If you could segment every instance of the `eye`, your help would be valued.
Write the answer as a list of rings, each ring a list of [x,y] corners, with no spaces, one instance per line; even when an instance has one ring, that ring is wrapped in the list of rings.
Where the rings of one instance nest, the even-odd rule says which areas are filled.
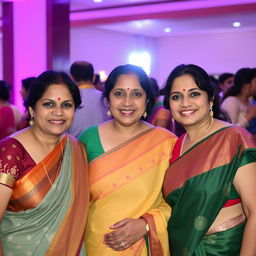
[[[56,105],[52,102],[48,101],[49,102],[44,102],[43,105],[44,107],[49,108],[53,107]]]
[[[120,91],[115,91],[114,94],[114,96],[118,97],[122,97],[124,94],[124,92]]]
[[[198,91],[195,91],[191,92],[190,96],[191,94],[191,97],[196,97],[201,95],[202,94]]]
[[[170,100],[177,101],[181,99],[181,96],[177,94],[173,94],[172,96],[171,94]]]
[[[143,95],[143,93],[139,91],[135,91],[133,94],[133,96],[138,97],[144,96]]]
[[[68,109],[69,108],[73,108],[73,103],[69,102],[64,102],[62,105],[62,107]]]

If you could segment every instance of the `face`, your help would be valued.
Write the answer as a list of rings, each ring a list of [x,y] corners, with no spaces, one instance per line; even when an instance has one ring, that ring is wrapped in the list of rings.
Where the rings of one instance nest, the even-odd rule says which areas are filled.
[[[255,77],[251,80],[250,87],[250,96],[256,96],[256,77]]]
[[[23,100],[26,100],[28,96],[28,91],[23,87],[22,86],[21,95]]]
[[[179,77],[174,80],[170,94],[170,108],[174,119],[186,127],[187,126],[203,124],[205,122],[209,119],[209,111],[212,103],[209,103],[207,93],[199,88],[195,82],[192,76],[188,75],[184,75]]]
[[[229,77],[229,78],[225,80],[223,84],[221,84],[221,89],[222,87],[223,92],[225,92],[233,85],[234,77]]]
[[[145,111],[146,107],[146,97],[147,99],[146,93],[143,89],[140,84],[137,76],[133,74],[123,74],[125,75],[120,75],[114,87],[111,91],[109,97],[109,108],[116,122],[117,122],[123,126],[131,126],[139,122],[141,117]]]
[[[30,113],[33,118],[34,116],[35,123],[34,128],[39,132],[43,134],[52,135],[60,135],[70,128],[73,120],[75,108],[74,101],[71,94],[66,85],[62,84],[51,84],[41,98],[36,104],[35,109],[29,108]]]

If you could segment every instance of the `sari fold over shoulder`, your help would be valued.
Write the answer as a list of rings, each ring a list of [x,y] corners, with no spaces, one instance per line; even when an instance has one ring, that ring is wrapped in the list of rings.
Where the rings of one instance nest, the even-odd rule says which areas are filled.
[[[170,208],[163,199],[161,189],[164,176],[172,150],[174,144],[176,140],[175,136],[166,130],[159,128],[155,128],[141,134],[125,143],[121,146],[103,154],[93,160],[89,165],[89,182],[91,197],[91,201],[85,239],[88,256],[112,256],[116,255],[123,256],[135,256],[150,255],[154,256],[169,255],[168,239],[166,227],[168,219],[170,215]],[[103,244],[104,234],[111,232],[109,226],[125,218],[140,218],[144,218],[148,223],[150,228],[149,235],[149,249],[146,245],[145,239],[143,238],[127,249],[122,251],[115,251],[107,247]]]
[[[45,255],[54,256],[58,255],[67,256],[85,255],[85,250],[83,242],[89,203],[89,199],[87,169],[87,163],[85,150],[81,143],[69,136],[64,144],[64,154],[62,160],[62,146],[57,146],[44,160],[46,170],[50,177],[53,169],[57,176],[51,188],[47,189],[43,181],[47,180],[47,176],[40,163],[24,176],[16,182],[10,204],[16,208],[13,212],[10,207],[6,212],[0,226],[0,238],[2,242],[5,255]],[[34,208],[29,208],[25,204],[25,210],[21,199],[26,198]]]
[[[212,234],[206,235],[208,230],[223,206],[229,198],[233,180],[238,169],[242,166],[256,161],[256,146],[255,141],[251,135],[244,129],[233,126],[220,129],[197,144],[174,161],[169,168],[166,173],[163,189],[166,200],[171,206],[173,210],[168,225],[168,229],[171,252],[171,256],[182,255],[227,255],[238,256],[242,237],[243,223],[231,228]],[[216,253],[211,254],[211,250],[216,250]],[[232,246],[235,244],[231,241],[236,241],[237,246]],[[212,242],[215,246],[208,246]]]

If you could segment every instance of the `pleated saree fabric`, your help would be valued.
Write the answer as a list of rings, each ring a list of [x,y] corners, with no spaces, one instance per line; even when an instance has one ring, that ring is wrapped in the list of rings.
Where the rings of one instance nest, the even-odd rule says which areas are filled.
[[[208,230],[218,214],[229,198],[232,190],[234,190],[233,181],[238,168],[245,165],[256,161],[256,144],[254,139],[247,131],[242,128],[231,126],[220,129],[196,144],[177,159],[173,161],[166,173],[164,184],[164,193],[166,200],[172,208],[172,215],[168,224],[168,229],[171,253],[172,256],[237,256],[239,255],[245,222],[233,224],[231,219],[221,231],[206,235]]]
[[[5,255],[45,255],[54,256],[58,255],[67,256],[86,255],[83,241],[88,210],[89,200],[86,153],[82,144],[69,135],[65,140],[60,143],[50,154],[15,183],[12,196],[6,212],[0,226],[0,236],[3,246]],[[53,182],[52,186],[49,177]]]
[[[140,256],[148,255],[157,256],[169,255],[168,239],[166,227],[168,219],[170,215],[170,208],[163,199],[162,192],[162,183],[176,138],[173,134],[162,128],[150,128],[110,151],[104,153],[93,159],[89,164],[89,180],[91,199],[90,207],[85,240],[89,256]],[[112,231],[109,226],[125,218],[139,218],[142,217],[148,222],[150,230],[147,238],[143,238],[127,249],[122,251],[115,251],[109,248],[103,243],[105,234]],[[94,143],[101,143],[95,140],[91,143],[89,139],[87,149],[91,148],[89,144]],[[87,136],[92,139],[94,136]]]

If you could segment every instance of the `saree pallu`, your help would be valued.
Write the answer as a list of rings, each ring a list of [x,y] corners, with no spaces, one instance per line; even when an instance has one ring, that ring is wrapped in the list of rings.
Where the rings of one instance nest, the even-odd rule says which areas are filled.
[[[169,255],[167,228],[167,221],[170,215],[170,208],[163,199],[161,188],[164,176],[176,137],[165,129],[159,128],[155,128],[146,131],[131,139],[114,149],[101,155],[90,162],[89,167],[89,183],[91,196],[91,200],[86,231],[85,241],[87,252],[89,256],[112,256],[116,255],[127,256],[140,256],[147,255],[158,256]],[[121,251],[115,251],[109,248],[103,243],[105,234],[112,231],[109,226],[125,218],[139,218],[142,217],[149,223],[148,248],[143,237],[128,249]]]
[[[22,209],[22,202],[18,203],[19,199],[27,199],[28,201],[35,202],[40,194],[40,189],[45,187],[44,182],[49,182],[46,177],[42,177],[48,172],[50,178],[52,168],[56,167],[54,163],[60,160],[52,158],[56,157],[56,152],[62,148],[57,146],[43,161],[45,169],[39,167],[41,162],[25,175],[21,178],[24,182],[15,185],[12,197],[10,201],[13,205],[16,205],[15,211],[6,211],[0,226],[0,238],[2,242],[5,255],[39,255],[37,256],[46,255],[54,256],[58,255],[65,256],[85,255],[85,249],[83,242],[89,202],[89,197],[87,171],[87,163],[85,150],[81,143],[72,137],[68,137],[65,146],[63,158],[58,175],[53,184],[43,198],[38,202],[34,208],[18,211],[19,205]],[[36,177],[30,175],[36,170]],[[35,187],[30,184],[37,184]],[[41,176],[42,180],[35,180],[40,178]]]
[[[206,234],[223,206],[229,198],[230,192],[234,177],[239,167],[256,161],[256,144],[254,139],[247,131],[242,128],[232,126],[223,128],[217,131],[196,144],[172,163],[166,173],[163,189],[166,200],[172,207],[172,215],[168,224],[168,228],[170,247],[172,256],[180,256],[227,255],[238,256],[240,251],[240,246],[243,234],[241,228],[236,228],[228,229],[222,232],[209,235]],[[237,246],[233,246],[235,240]],[[209,241],[213,241],[212,245]]]

